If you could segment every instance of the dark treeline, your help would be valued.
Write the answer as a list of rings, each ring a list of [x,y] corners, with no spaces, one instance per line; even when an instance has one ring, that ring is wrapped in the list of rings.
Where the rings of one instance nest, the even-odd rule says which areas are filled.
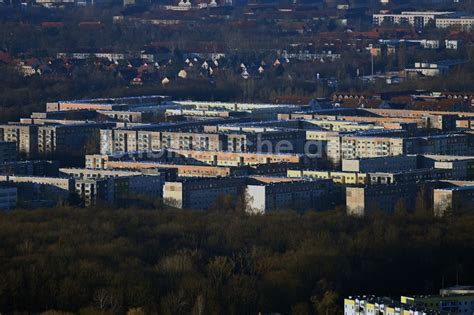
[[[135,23],[113,23],[113,16],[122,14],[122,5],[112,2],[108,5],[95,9],[91,7],[60,10],[49,10],[42,8],[30,8],[22,10],[5,7],[0,8],[0,51],[9,55],[10,61],[0,61],[0,123],[27,116],[33,111],[42,111],[46,101],[148,94],[166,94],[178,99],[260,102],[270,102],[280,96],[327,97],[334,91],[352,91],[379,92],[389,90],[472,91],[474,84],[474,48],[467,42],[457,50],[437,49],[422,49],[418,47],[402,45],[398,47],[395,54],[389,54],[385,47],[374,61],[374,73],[402,70],[418,62],[452,59],[462,59],[468,62],[454,69],[446,76],[408,80],[398,85],[387,85],[385,80],[379,80],[373,84],[364,81],[357,77],[371,74],[371,58],[366,50],[335,48],[334,53],[340,53],[342,58],[332,62],[304,62],[294,60],[278,67],[272,66],[279,53],[290,48],[295,44],[314,43],[315,53],[327,50],[325,44],[334,40],[325,40],[320,33],[334,31],[335,39],[344,34],[345,26],[329,27],[328,22],[314,21],[309,24],[311,32],[300,34],[283,30],[277,20],[264,18],[256,20],[252,27],[244,28],[235,27],[235,22],[246,21],[240,10],[235,10],[227,22],[202,15],[205,20],[177,28]],[[71,61],[67,66],[55,56],[61,52],[115,52],[140,51],[147,48],[158,48],[171,54],[170,60],[159,60],[161,68],[153,73],[144,75],[143,86],[132,86],[131,81],[137,74],[136,69],[125,71],[122,63],[117,69],[109,67],[106,60]],[[217,52],[225,52],[227,57],[220,61],[212,76],[204,75],[198,71],[201,60],[191,69],[185,65],[183,52],[192,52],[206,42],[213,43]],[[24,77],[16,68],[17,62],[36,58],[43,65],[51,64],[52,72]],[[438,39],[442,43],[448,36],[450,31],[427,27],[420,38]],[[351,20],[353,30],[369,30],[372,26],[363,15],[364,26]],[[82,21],[100,21],[100,27],[89,28],[78,25]],[[242,78],[241,62],[249,68],[251,78],[246,80]],[[187,80],[178,80],[177,76],[180,69],[187,69],[189,75]],[[62,27],[42,27],[44,21],[64,23]],[[262,61],[265,65],[263,74],[255,74]],[[172,80],[166,87],[160,83],[164,76]]]
[[[284,212],[263,216],[249,216],[224,211],[196,212],[166,210],[120,209],[98,207],[91,209],[65,208],[31,211],[20,211],[0,215],[0,312],[9,314],[16,312],[43,312],[49,310],[90,314],[253,314],[259,312],[279,312],[285,314],[339,314],[342,310],[342,300],[345,295],[366,294],[389,295],[436,293],[443,284],[454,284],[457,276],[462,283],[474,283],[474,215],[468,214],[439,219],[419,214],[375,215],[365,218],[349,218],[340,211],[301,214]]]

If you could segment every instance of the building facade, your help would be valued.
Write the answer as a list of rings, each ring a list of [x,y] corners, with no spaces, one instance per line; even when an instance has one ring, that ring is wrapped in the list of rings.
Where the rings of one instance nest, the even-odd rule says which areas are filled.
[[[7,211],[9,211],[15,209],[17,204],[17,188],[15,187],[0,186],[0,210]]]
[[[0,164],[2,164],[8,162],[12,162],[17,160],[17,146],[15,142],[5,142],[0,140]]]

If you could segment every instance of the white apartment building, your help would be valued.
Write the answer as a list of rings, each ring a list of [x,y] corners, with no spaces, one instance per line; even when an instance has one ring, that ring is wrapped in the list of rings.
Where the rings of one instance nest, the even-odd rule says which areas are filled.
[[[408,24],[420,28],[422,28],[427,25],[430,21],[434,21],[438,18],[453,14],[453,12],[443,11],[404,11],[399,14],[385,13],[373,14],[373,24],[379,26],[385,23],[394,24]]]

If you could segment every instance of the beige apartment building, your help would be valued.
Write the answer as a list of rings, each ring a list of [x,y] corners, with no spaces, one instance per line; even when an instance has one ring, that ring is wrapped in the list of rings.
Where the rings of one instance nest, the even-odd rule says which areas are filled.
[[[251,214],[264,214],[272,211],[293,209],[291,210],[322,210],[331,205],[334,200],[337,199],[337,192],[333,189],[332,182],[328,180],[304,180],[293,178],[288,178],[284,180],[277,178],[267,178],[253,177],[246,186],[245,192],[246,200],[246,211]]]
[[[27,202],[33,202],[32,206],[36,206],[42,202],[48,201],[46,202],[51,205],[60,202],[66,201],[74,190],[74,180],[68,178],[48,177],[22,176],[10,176],[2,175],[0,178],[0,182],[6,183],[7,185],[15,187],[18,189],[18,196],[20,201]]]
[[[216,166],[190,165],[170,164],[145,161],[101,161],[95,160],[95,166],[102,167],[105,169],[128,169],[132,170],[151,169],[173,169],[177,170],[177,175],[183,177],[217,177],[240,176],[247,175],[248,169],[244,167],[237,168],[233,167]],[[92,166],[94,162],[88,164],[88,167]]]
[[[377,157],[392,156],[412,154],[429,154],[452,155],[468,155],[472,153],[469,143],[469,135],[465,134],[445,134],[422,136],[415,136],[391,135],[384,136],[376,135],[372,136],[360,134],[347,134],[336,136],[328,137],[327,148],[327,153],[328,159],[334,163],[339,163],[344,159],[372,158]]]
[[[219,134],[205,133],[177,132],[172,132],[150,131],[130,129],[104,129],[100,131],[101,150],[101,154],[106,154],[130,152],[146,152],[169,148],[175,149],[192,150],[213,150],[215,151],[222,150],[223,140],[223,136]]]
[[[219,151],[206,151],[184,150],[167,149],[171,152],[189,159],[193,159],[199,162],[202,162],[208,165],[223,166],[233,166],[254,165],[280,163],[305,163],[305,157],[298,154],[290,154],[254,153]]]
[[[85,146],[87,142],[98,138],[100,129],[110,124],[105,123],[101,124],[95,123],[84,123],[86,124],[68,125],[44,125],[38,126],[38,154],[53,154],[58,153],[62,154],[67,153],[85,153]]]
[[[98,137],[100,128],[115,125],[112,123],[81,123],[77,124],[42,124],[38,125],[26,124],[15,124],[1,125],[0,128],[4,141],[17,143],[17,149],[20,154],[24,154],[28,157],[32,157],[38,154],[53,154],[57,153],[66,154],[74,152],[84,152],[84,145],[93,138]]]
[[[437,216],[444,216],[447,212],[452,211],[457,211],[461,210],[465,211],[469,211],[473,210],[474,200],[474,182],[470,181],[446,181],[445,187],[441,187],[433,190],[433,204],[434,214]]]
[[[335,130],[343,127],[345,123],[347,127],[351,124],[360,124],[362,127],[365,124],[372,124],[376,126],[381,126],[387,129],[405,129],[407,125],[416,125],[422,128],[426,121],[419,117],[382,117],[366,116],[344,115],[326,115],[306,113],[292,113],[290,114],[280,114],[278,117],[279,120],[290,120],[301,119],[310,121],[312,124],[315,121],[321,121],[320,125],[324,128],[328,128],[328,130]],[[367,128],[359,127],[362,129],[376,129],[378,128],[365,127]]]
[[[242,177],[238,178],[232,178],[214,178],[202,179],[204,178],[187,179],[177,182],[166,182],[163,189],[163,194],[164,204],[181,209],[208,209],[215,205],[216,202],[220,196],[229,195],[235,197],[242,195],[246,179]]]
[[[3,141],[10,142],[15,142],[19,153],[28,157],[31,157],[36,155],[38,151],[38,126],[34,125],[12,124],[8,124],[6,125],[0,125],[1,135],[3,135]]]
[[[411,182],[412,183],[407,183],[388,185],[371,185],[363,187],[346,187],[346,210],[348,215],[359,216],[363,216],[373,211],[380,210],[388,212],[393,212],[396,205],[402,201],[407,209],[413,209],[416,197],[419,187],[417,183]]]
[[[472,16],[464,16],[462,17],[449,17],[437,18],[436,21],[436,27],[439,28],[445,28],[454,27],[459,28],[463,30],[468,31],[472,30],[474,27],[474,17]]]
[[[296,164],[310,166],[313,161],[304,155],[296,154],[282,154],[260,153],[243,153],[223,151],[205,151],[191,150],[168,149],[152,152],[142,152],[128,153],[125,158],[134,159],[141,159],[145,162],[146,161],[186,164],[190,165],[195,164],[202,164],[210,166],[221,166],[230,167],[251,166],[277,164]],[[113,161],[123,159],[119,156],[115,157],[111,155],[86,155],[86,168],[95,169],[101,169],[105,168],[108,161]]]

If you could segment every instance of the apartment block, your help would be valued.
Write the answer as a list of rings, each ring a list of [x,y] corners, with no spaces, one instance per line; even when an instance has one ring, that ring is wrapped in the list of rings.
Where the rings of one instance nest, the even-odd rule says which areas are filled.
[[[382,185],[398,184],[410,182],[420,182],[453,178],[453,174],[451,170],[441,169],[413,169],[400,172],[372,172],[368,173],[352,172],[325,171],[305,170],[289,170],[286,175],[291,178],[305,178],[328,179],[332,180],[334,183],[346,185]]]
[[[375,210],[381,210],[390,213],[394,211],[396,205],[399,201],[403,201],[404,205],[409,209],[414,207],[419,187],[417,183],[412,182],[407,183],[388,185],[373,185],[362,187],[346,187],[346,207],[348,215],[363,216]]]
[[[97,204],[98,202],[115,203],[123,201],[133,200],[138,197],[143,196],[154,198],[162,198],[163,185],[165,180],[164,176],[154,176],[130,175],[128,176],[121,176],[101,177],[93,179],[91,177],[75,180],[75,191],[84,201],[86,206]]]
[[[187,165],[160,163],[156,162],[138,161],[109,161],[105,163],[105,169],[173,169],[177,171],[178,176],[183,177],[217,177],[240,176],[248,175],[248,168],[244,167],[207,166],[205,165]]]
[[[239,130],[219,130],[225,134],[226,144],[226,150],[234,152],[247,152],[270,153],[303,153],[304,147],[306,140],[306,132],[303,130],[271,130],[264,128],[261,130],[257,129],[253,130],[246,130],[242,128]]]
[[[328,119],[326,120],[308,120],[308,122],[325,130],[342,132],[357,131],[377,129],[383,129],[383,126],[377,125],[373,121],[369,122],[359,122],[353,121],[335,120]],[[309,131],[308,130],[307,135]]]
[[[399,14],[387,13],[373,14],[373,25],[382,25],[385,23],[392,24],[406,24],[412,25],[418,28],[422,28],[426,26],[429,22],[434,22],[437,18],[453,14],[453,12],[449,12],[447,11],[443,12],[439,11],[431,11],[433,12],[425,11],[404,11]]]
[[[100,152],[103,154],[107,154],[127,152],[133,152],[137,151],[137,130],[117,129],[100,129]]]
[[[474,156],[445,155],[422,155],[422,163],[424,167],[439,169],[451,170],[452,174],[450,178],[455,179],[470,180],[474,179]]]
[[[344,315],[379,315],[383,314],[388,315],[434,315],[439,313],[423,307],[411,304],[398,302],[386,297],[366,296],[359,296],[355,297],[349,297],[344,300]]]
[[[330,130],[349,131],[362,130],[381,129],[377,127],[382,127],[386,129],[410,129],[414,126],[423,127],[426,122],[420,117],[383,117],[370,115],[367,113],[373,110],[371,109],[366,109],[362,110],[358,110],[355,112],[350,112],[344,111],[336,114],[303,113],[282,114],[277,118],[284,121],[291,120],[306,120],[318,125],[324,129],[330,131]],[[321,121],[321,123],[317,123],[317,121]]]
[[[17,205],[17,188],[15,187],[10,187],[2,185],[1,187],[0,185],[0,210],[7,211],[9,211],[15,209]]]
[[[125,97],[121,98],[88,99],[72,101],[64,101],[50,102],[46,104],[46,112],[57,111],[66,111],[89,110],[126,110],[139,107],[152,106],[156,107],[168,99],[167,96],[153,95],[151,96]]]
[[[269,104],[247,103],[216,102],[210,102],[188,101],[175,101],[172,103],[186,107],[199,110],[213,110],[220,109],[236,111],[249,111],[265,109],[272,109],[276,112],[281,111],[287,108],[296,111],[309,108],[309,105],[280,104]]]
[[[214,151],[223,150],[224,135],[207,133],[179,132],[153,131],[141,131],[134,129],[108,129],[106,130],[101,130],[100,140],[101,144],[101,153],[106,154],[130,152],[142,151],[144,152],[170,148],[174,149],[193,150],[212,150]]]
[[[451,170],[443,169],[416,169],[400,172],[394,172],[390,173],[386,172],[381,172],[369,173],[369,182],[371,185],[382,184],[398,184],[414,182],[415,183],[422,183],[427,181],[447,179],[453,178],[453,173]]]
[[[347,172],[378,173],[404,173],[408,176],[415,175],[417,171],[425,172],[432,171],[435,178],[438,176],[445,176],[444,179],[456,179],[465,180],[474,179],[474,156],[446,155],[420,154],[414,155],[406,155],[379,157],[372,158],[342,159],[342,171]],[[448,172],[439,172],[442,170],[448,170]]]
[[[223,145],[224,139],[223,135],[218,134],[198,133],[174,132],[162,132],[162,148],[169,148],[189,150],[210,150],[215,151],[224,150]]]
[[[98,118],[97,110],[72,110],[70,111],[57,111],[37,112],[33,112],[29,117],[34,120],[39,119],[63,120],[64,121],[73,120],[71,121],[78,120],[93,120]]]
[[[474,313],[474,293],[471,287],[458,286],[452,288],[442,289],[439,295],[421,295],[401,296],[401,302],[405,305],[420,307],[439,314],[450,314],[469,315]],[[457,291],[464,293],[453,293]]]
[[[418,157],[415,155],[400,155],[398,156],[390,156],[370,158],[346,159],[342,159],[342,171],[349,172],[361,172],[365,173],[372,172],[398,172],[417,169],[418,167]]]
[[[42,176],[51,177],[58,176],[59,163],[56,161],[51,161],[41,160],[37,161],[31,160],[26,161],[17,161],[0,164],[0,175],[11,175],[34,176]]]
[[[210,208],[215,205],[219,197],[226,195],[236,198],[243,193],[246,179],[242,177],[235,178],[229,177],[227,178],[191,178],[173,182],[166,182],[163,189],[163,198],[166,205],[181,209],[192,209],[205,210]]]
[[[474,27],[474,17],[472,16],[462,16],[460,17],[447,17],[437,18],[436,21],[436,27],[439,28],[448,28],[450,27],[459,28],[463,30],[468,31],[472,30]]]
[[[171,163],[193,165],[222,166],[229,167],[254,166],[258,165],[279,164],[296,164],[308,167],[316,165],[316,160],[301,154],[283,154],[261,153],[246,153],[222,151],[205,151],[191,150],[167,149],[152,152],[148,151],[127,152],[127,154],[111,155],[86,155],[86,167],[91,169],[95,168],[97,169],[104,168],[107,161],[127,160],[134,160],[154,162]]]
[[[246,212],[253,214],[264,214],[273,211],[286,209],[301,210],[321,210],[331,205],[331,201],[335,200],[335,192],[331,181],[325,180],[317,180],[313,181],[293,179],[271,178],[267,178],[253,177],[246,187],[245,193],[246,203]]]
[[[86,150],[85,146],[87,142],[97,140],[98,143],[99,133],[101,128],[114,126],[114,123],[85,123],[87,124],[67,125],[44,125],[38,126],[38,153],[43,155],[56,154],[84,154]]]
[[[327,156],[330,161],[336,164],[340,163],[342,159],[350,159],[371,157],[384,156],[394,156],[412,152],[407,152],[407,147],[404,142],[404,138],[386,136],[386,137],[365,136],[362,134],[347,134],[345,135],[332,136],[328,138],[327,149]]]
[[[62,175],[73,178],[78,179],[96,179],[109,178],[129,176],[139,176],[143,174],[143,173],[139,171],[121,170],[107,170],[93,169],[71,168],[62,168],[58,170]]]
[[[446,134],[420,135],[403,134],[371,135],[364,133],[357,134],[349,133],[331,137],[328,139],[327,155],[330,160],[335,163],[339,163],[342,159],[350,159],[365,158],[414,154],[429,154],[452,155],[467,155],[471,154],[470,139],[469,135],[460,133],[456,134],[450,133]]]
[[[154,117],[151,114],[138,111],[132,111],[102,110],[98,110],[97,113],[104,117],[106,117],[111,120],[115,120],[124,122],[137,123],[143,122]]]
[[[17,144],[14,142],[5,142],[0,140],[0,164],[4,164],[3,163],[16,161],[17,157]]]
[[[38,126],[34,125],[12,124],[8,124],[6,125],[0,125],[0,134],[3,134],[3,141],[10,142],[15,142],[17,146],[17,150],[19,153],[28,157],[31,157],[36,155],[38,151]]]
[[[305,156],[300,154],[282,153],[278,154],[268,153],[250,153],[240,152],[218,151],[207,151],[185,150],[168,149],[169,153],[172,153],[172,159],[179,159],[183,157],[188,160],[194,160],[200,163],[204,163],[208,165],[223,166],[233,166],[254,165],[280,163],[295,163],[304,165],[308,165],[311,162]]]
[[[10,176],[0,175],[0,181],[18,189],[18,198],[21,204],[31,207],[35,207],[43,205],[47,205],[49,206],[54,205],[59,202],[67,201],[73,191],[74,185],[74,181],[68,178],[48,177],[22,176]]]
[[[335,183],[349,185],[362,185],[369,184],[370,180],[370,175],[366,173],[354,172],[322,171],[324,170],[299,170],[291,169],[293,170],[288,170],[287,175],[288,178],[328,179],[330,179]]]
[[[467,211],[474,210],[474,182],[470,181],[445,181],[443,187],[438,188],[433,190],[433,204],[434,214],[437,216],[444,216],[447,212],[451,211],[455,212],[461,210]]]
[[[191,119],[197,119],[204,120],[208,118],[219,118],[226,119],[232,117],[240,117],[249,116],[252,114],[249,112],[241,111],[219,110],[207,110],[185,109],[166,109],[165,114],[167,120],[170,120],[178,118]]]

